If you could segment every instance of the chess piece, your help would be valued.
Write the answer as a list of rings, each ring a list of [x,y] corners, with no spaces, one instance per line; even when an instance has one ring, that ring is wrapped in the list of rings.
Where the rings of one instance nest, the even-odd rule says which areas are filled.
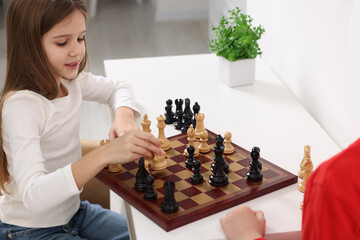
[[[198,148],[200,153],[206,153],[210,152],[210,147],[207,143],[208,139],[208,134],[207,130],[205,130],[201,132],[200,137],[200,141],[201,141]]]
[[[151,126],[151,122],[152,121],[148,120],[148,116],[149,115],[145,114],[141,123],[143,131],[144,132],[145,132],[151,133],[150,124]]]
[[[189,141],[188,146],[190,145],[194,147],[195,148],[194,157],[197,157],[199,154],[198,143],[195,137],[195,131],[192,125],[191,124],[187,132],[188,137],[187,140]],[[188,156],[187,148],[185,148],[184,153],[184,155]]]
[[[190,179],[191,183],[196,184],[202,183],[203,181],[203,177],[200,173],[201,167],[201,162],[199,160],[195,159],[193,162],[193,175],[191,175]]]
[[[111,164],[108,166],[108,170],[113,173],[116,173],[121,171],[122,169],[122,167],[120,163],[116,164]],[[102,146],[110,142],[108,141],[110,140],[101,140],[100,142],[100,146]]]
[[[175,114],[172,110],[172,101],[173,100],[169,99],[166,101],[166,105],[165,110],[166,111],[165,116],[165,124],[171,124],[175,122]]]
[[[149,176],[146,176],[145,181],[146,186],[144,194],[144,199],[150,201],[156,200],[157,198],[157,193],[154,189],[154,179],[151,175],[147,175]]]
[[[196,121],[195,136],[195,137],[199,139],[200,137],[201,132],[205,130],[204,123],[205,114],[203,113],[197,113],[195,116]]]
[[[217,135],[216,140],[216,146],[219,150],[221,147],[222,151],[224,151],[224,146],[223,142],[224,140],[221,135]],[[226,174],[229,172],[229,165],[228,163],[223,156],[222,154],[221,157],[221,158],[223,162],[223,169]],[[215,166],[215,162],[213,162],[211,166],[211,169],[212,171]]]
[[[187,131],[191,124],[191,117],[189,113],[184,113],[183,116],[182,123],[183,127],[182,125],[181,132],[183,133],[187,132]]]
[[[199,114],[200,108],[200,104],[199,106],[198,102],[195,102],[194,106],[193,107],[193,114],[194,116],[192,120],[192,125],[193,123],[194,128],[196,128],[196,120],[195,116],[198,112]]]
[[[309,145],[305,145],[304,148],[304,155],[302,160],[300,164],[300,170],[298,172],[298,176],[299,178],[303,178],[304,177],[305,169],[304,171],[304,166],[309,162],[311,162],[310,152],[311,148]]]
[[[164,132],[164,128],[166,127],[164,120],[165,122],[165,118],[161,115],[158,117],[157,118],[158,122],[157,126],[159,130],[159,132],[158,139],[163,141],[162,142],[161,148],[165,151],[169,150],[170,148],[170,142],[166,137]]]
[[[165,196],[164,200],[161,205],[161,211],[165,212],[166,213],[173,213],[179,210],[179,205],[177,201],[175,199],[174,193],[175,187],[175,183],[171,181],[170,182],[164,182],[164,186]]]
[[[180,130],[181,130],[183,124],[182,120],[183,116],[183,112],[182,108],[183,100],[181,99],[176,99],[175,102],[176,107],[175,118],[176,120],[174,124],[175,128],[175,129]]]
[[[187,148],[188,157],[186,161],[185,160],[185,165],[188,169],[192,169],[193,167],[194,157],[194,153],[195,149],[194,146],[190,145]]]
[[[212,173],[209,178],[209,183],[214,186],[219,187],[224,186],[228,184],[228,176],[225,174],[224,169],[224,160],[223,155],[224,147],[222,144],[222,139],[220,135],[220,138],[217,138],[215,146],[213,150],[215,154],[214,160],[214,164],[212,168]]]
[[[231,144],[232,140],[231,142],[232,134],[230,132],[226,132],[224,135],[225,140],[224,141],[224,145],[225,149],[224,150],[224,154],[230,154],[234,153],[234,148]]]
[[[135,189],[138,191],[144,192],[146,188],[145,178],[149,175],[149,174],[145,168],[145,164],[144,161],[145,161],[144,157],[141,157],[139,161],[139,167],[137,172],[136,175]]]
[[[185,114],[188,114],[190,119],[188,120],[191,121],[191,120],[193,117],[193,112],[191,111],[190,104],[190,100],[191,99],[187,98],[185,100],[185,107],[183,113],[183,118],[184,120]],[[190,125],[192,123],[189,123],[189,124]]]
[[[251,152],[251,156],[252,160],[250,163],[250,170],[247,174],[247,180],[251,182],[259,182],[263,180],[263,176],[260,170],[259,165],[260,150],[258,147],[254,147]]]
[[[154,156],[152,160],[151,169],[155,171],[165,170],[168,164],[165,152],[162,156],[161,154],[161,156],[153,152]],[[163,141],[163,140],[161,139],[159,140],[162,145]]]
[[[304,192],[305,192],[305,187],[307,179],[313,171],[313,163],[310,161],[305,161],[302,165],[303,170],[302,173],[303,177],[301,181],[298,183],[298,187],[299,191]]]

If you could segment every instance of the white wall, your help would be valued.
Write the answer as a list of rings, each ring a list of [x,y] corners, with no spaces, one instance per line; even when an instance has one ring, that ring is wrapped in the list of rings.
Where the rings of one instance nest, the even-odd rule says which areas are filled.
[[[254,20],[255,24],[262,24],[266,30],[260,45],[264,52],[263,57],[281,79],[293,92],[312,115],[336,142],[343,148],[360,137],[360,46],[360,0],[253,0],[247,1],[246,11]]]
[[[151,0],[156,12],[155,15],[155,20],[159,21],[166,20],[172,20],[193,19],[199,19],[208,17],[208,12],[209,0],[178,0]]]

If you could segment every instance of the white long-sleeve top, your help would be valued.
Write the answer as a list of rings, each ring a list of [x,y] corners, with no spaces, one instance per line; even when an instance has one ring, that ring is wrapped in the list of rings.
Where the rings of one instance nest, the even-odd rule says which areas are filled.
[[[4,104],[2,112],[2,127],[3,147],[7,158],[10,181],[6,186],[9,194],[4,193],[0,198],[0,219],[4,223],[26,227],[48,227],[66,224],[77,211],[80,205],[79,192],[70,167],[72,163],[81,158],[81,148],[79,136],[79,110],[82,100],[91,100],[106,104],[115,109],[121,106],[127,106],[137,111],[130,87],[124,82],[117,81],[83,72],[74,81],[60,80],[68,90],[68,96],[49,100],[38,94],[27,90],[18,91],[7,98]]]

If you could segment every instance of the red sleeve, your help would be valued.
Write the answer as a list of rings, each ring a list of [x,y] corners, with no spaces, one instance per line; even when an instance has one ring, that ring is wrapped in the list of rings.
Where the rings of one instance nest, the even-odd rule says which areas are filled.
[[[264,238],[255,238],[257,239],[253,239],[256,240],[267,240]]]

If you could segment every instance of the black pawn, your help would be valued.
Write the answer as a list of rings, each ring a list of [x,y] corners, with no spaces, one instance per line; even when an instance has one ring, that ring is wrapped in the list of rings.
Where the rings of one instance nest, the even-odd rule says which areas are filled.
[[[183,117],[183,109],[182,111],[183,100],[181,99],[176,99],[175,102],[176,108],[175,117],[176,121],[174,125],[176,130],[181,130],[181,129],[183,125],[182,119]]]
[[[187,148],[188,157],[186,161],[185,160],[185,165],[188,169],[192,169],[193,167],[194,157],[195,153],[194,155],[195,150],[194,146],[190,145]]]
[[[173,213],[179,210],[179,205],[175,198],[174,194],[175,186],[174,182],[170,181],[170,183],[166,182],[164,184],[165,197],[164,200],[161,205],[161,210],[166,213]]]
[[[203,177],[200,173],[201,167],[201,163],[200,161],[195,159],[193,163],[193,173],[194,171],[193,175],[191,175],[190,179],[191,183],[196,184],[202,183],[204,180],[203,181]]]
[[[144,199],[149,201],[156,200],[157,198],[157,192],[153,189],[154,185],[153,186],[154,180],[154,178],[150,175],[149,175],[145,178],[146,188],[144,194]]]
[[[214,146],[213,150],[215,154],[214,160],[214,164],[212,169],[212,173],[209,179],[209,183],[214,186],[219,187],[224,186],[228,184],[228,178],[224,171],[224,159],[223,157],[224,147],[221,142],[221,135],[220,138],[218,136],[215,147]]]
[[[250,169],[246,176],[247,176],[247,180],[253,182],[259,182],[263,180],[263,176],[259,168],[259,164],[260,150],[258,147],[254,147],[252,150],[251,155],[252,160],[250,163]]]
[[[195,102],[194,106],[193,107],[193,112],[194,110],[193,116],[194,116],[192,120],[193,127],[196,128],[196,123],[195,114],[199,113],[200,111],[200,104],[199,106],[198,102]]]
[[[166,111],[165,116],[165,124],[171,124],[175,122],[175,114],[172,110],[172,103],[173,103],[171,99],[169,99],[166,101],[166,105],[165,110]]]
[[[221,135],[217,135],[216,140],[215,138],[216,142],[216,146],[214,146],[218,149],[222,148],[223,149],[224,149],[224,139]],[[223,164],[223,169],[226,174],[229,172],[229,165],[228,163],[223,156],[223,154],[220,154],[222,155],[218,157],[221,158],[222,158]],[[211,169],[212,171],[215,165],[215,162],[213,162],[211,166]],[[222,150],[223,153],[224,150]]]
[[[144,157],[141,157],[139,161],[139,167],[137,172],[136,175],[135,189],[138,191],[145,191],[146,187],[145,179],[149,174],[146,169],[144,163]]]

